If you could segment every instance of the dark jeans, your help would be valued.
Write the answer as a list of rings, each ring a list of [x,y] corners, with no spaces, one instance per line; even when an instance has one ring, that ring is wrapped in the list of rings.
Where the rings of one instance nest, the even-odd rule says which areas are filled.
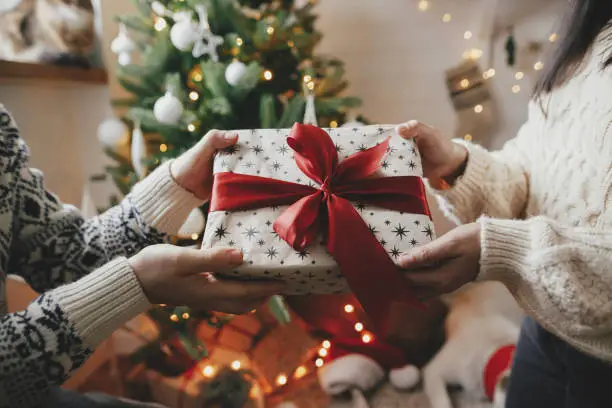
[[[612,407],[612,365],[578,351],[544,329],[531,318],[527,318],[523,324],[514,360],[506,401],[506,408],[605,408]]]

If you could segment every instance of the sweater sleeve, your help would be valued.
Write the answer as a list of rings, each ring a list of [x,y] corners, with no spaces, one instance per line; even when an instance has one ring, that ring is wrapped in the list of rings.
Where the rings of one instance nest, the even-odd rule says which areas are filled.
[[[117,328],[148,308],[149,304],[133,271],[125,258],[118,258],[75,282],[47,292],[33,301],[26,310],[4,315],[0,319],[0,407],[25,408],[36,407],[46,400],[51,388],[62,384],[74,370],[82,364],[100,342],[106,338]]]
[[[596,355],[603,353],[608,356],[612,354],[612,342],[598,342],[597,338],[609,338],[612,334],[612,302],[610,298],[612,291],[612,274],[609,269],[612,264],[612,234],[609,230],[566,227],[546,217],[535,217],[527,220],[505,220],[486,218],[481,219],[482,230],[481,279],[490,279],[502,281],[515,296],[527,312],[552,331],[563,337],[572,344],[590,344],[594,347],[583,351]],[[572,341],[580,338],[579,342]]]
[[[446,190],[434,190],[437,199],[443,211],[462,223],[475,222],[482,214],[498,218],[515,218],[521,216],[526,206],[528,197],[529,169],[529,152],[528,145],[530,138],[534,136],[534,127],[530,119],[519,130],[516,137],[505,144],[500,151],[490,152],[478,145],[458,140],[454,142],[466,147],[468,151],[468,159],[466,168],[463,174],[452,187]],[[538,114],[531,105],[529,111],[529,116]]]

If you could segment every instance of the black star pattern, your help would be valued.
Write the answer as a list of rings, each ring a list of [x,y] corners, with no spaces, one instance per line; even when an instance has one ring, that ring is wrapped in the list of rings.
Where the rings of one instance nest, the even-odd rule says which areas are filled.
[[[243,156],[239,156],[238,159],[238,160],[242,161],[240,160],[243,160]]]
[[[385,133],[383,132],[385,131],[384,128],[380,127],[379,127],[377,130],[379,134]]]
[[[398,226],[393,230],[392,231],[396,236],[400,238],[400,240],[403,240],[403,237],[407,236],[408,231],[405,227],[400,224],[398,224]]]
[[[401,252],[395,245],[392,250],[388,252],[393,256],[396,259],[400,256]]]
[[[401,155],[397,157],[399,158],[398,159],[402,160],[405,158],[403,157],[405,156]]]
[[[243,233],[250,241],[253,237],[254,239],[256,235],[259,234],[259,230],[258,232],[254,227],[248,227]]]
[[[389,162],[385,160],[381,165],[382,168],[386,169],[390,166]]]
[[[246,163],[243,165],[247,168],[250,168],[254,166],[254,163],[250,161]]]
[[[389,156],[393,155],[396,151],[397,149],[393,148],[395,147],[390,146],[387,148],[387,152]]]
[[[338,153],[340,153],[344,150],[343,147],[338,144],[335,144],[335,148]]]
[[[432,239],[433,237],[433,231],[431,225],[427,225],[422,232],[426,234],[429,239]]]
[[[315,188],[315,184],[311,181],[310,181],[306,184],[310,187]]]
[[[257,243],[260,247],[265,245],[265,241],[263,239],[259,239]]]
[[[300,178],[296,179],[297,184],[298,183],[301,183],[303,181],[301,180],[303,179]]]
[[[235,246],[235,242],[232,240],[231,239],[228,243],[228,246],[232,247]]]
[[[385,247],[387,243],[387,241],[383,239],[379,241],[382,246]]]
[[[230,146],[222,151],[228,155],[233,155],[237,153],[239,149],[239,147],[237,144]]]
[[[420,221],[419,220],[415,220],[414,223],[417,227],[418,226],[420,225]]]
[[[243,223],[242,225],[242,222],[239,222],[235,225],[239,228],[242,227]]]
[[[273,225],[272,224],[272,222],[268,220],[267,222],[266,220],[266,225],[269,226]]]
[[[391,225],[391,221],[389,220],[385,220],[384,224],[385,222],[385,226],[386,224],[387,226]]]
[[[218,226],[215,231],[215,236],[217,239],[221,239],[226,237],[229,234],[226,227],[222,225]]]
[[[268,156],[264,157],[265,162],[266,161],[269,161],[271,159],[269,158],[271,157]]]
[[[256,155],[263,152],[263,148],[260,146],[257,145],[252,148],[253,151]]]
[[[413,238],[413,239],[410,240],[411,247],[412,245],[413,247],[417,245],[418,245],[418,241],[417,240]]]
[[[281,166],[282,166],[279,162],[275,161],[272,166],[272,169],[273,167],[274,171],[276,171],[280,170]]]
[[[376,228],[376,226],[374,225],[368,224],[368,228],[372,234],[375,234],[379,232]]]
[[[269,259],[273,259],[277,257],[278,253],[278,252],[273,246],[266,251],[266,254]]]
[[[366,209],[366,205],[360,202],[359,201],[356,205],[356,208],[360,211],[364,211]]]
[[[277,152],[280,154],[284,156],[287,152],[288,154],[288,147],[284,145],[283,145],[277,149]]]
[[[414,161],[410,161],[408,164],[408,165],[412,171],[413,170],[416,169],[417,166],[416,165]]]
[[[412,146],[409,150],[413,156],[416,156],[417,154],[416,149],[413,147]]]
[[[308,251],[306,250],[302,250],[297,252],[298,256],[303,260],[309,256],[310,255]]]

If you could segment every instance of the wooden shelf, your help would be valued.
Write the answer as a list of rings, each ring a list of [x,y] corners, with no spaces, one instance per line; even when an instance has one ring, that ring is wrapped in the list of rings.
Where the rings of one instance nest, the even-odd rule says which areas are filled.
[[[50,65],[3,61],[0,60],[0,81],[7,82],[7,80],[48,81],[67,83],[102,84],[106,84],[108,79],[106,71],[98,68],[88,69]]]

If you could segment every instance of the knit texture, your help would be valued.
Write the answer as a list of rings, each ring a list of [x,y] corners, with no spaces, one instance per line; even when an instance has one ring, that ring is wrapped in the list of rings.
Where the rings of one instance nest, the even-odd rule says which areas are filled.
[[[524,309],[544,327],[580,350],[612,362],[612,207],[612,161],[612,67],[603,68],[603,61],[612,51],[612,27],[608,26],[600,35],[573,78],[540,101],[532,101],[529,106],[529,116],[516,138],[508,142],[500,151],[490,152],[473,144],[457,141],[467,147],[469,154],[466,171],[453,188],[436,192],[444,210],[464,222],[472,222],[480,218],[482,229],[481,279],[493,279],[501,281],[509,288]]]
[[[0,407],[25,408],[37,406],[46,399],[50,388],[59,385],[85,361],[95,347],[121,325],[147,309],[149,305],[138,280],[126,258],[148,245],[163,242],[167,234],[177,232],[191,210],[203,203],[178,185],[171,176],[169,163],[162,165],[143,181],[118,205],[102,215],[85,221],[75,207],[61,204],[56,197],[45,189],[41,172],[28,167],[28,150],[12,118],[0,104]],[[5,280],[7,274],[21,275],[36,291],[43,294],[32,302],[25,311],[7,314]]]

